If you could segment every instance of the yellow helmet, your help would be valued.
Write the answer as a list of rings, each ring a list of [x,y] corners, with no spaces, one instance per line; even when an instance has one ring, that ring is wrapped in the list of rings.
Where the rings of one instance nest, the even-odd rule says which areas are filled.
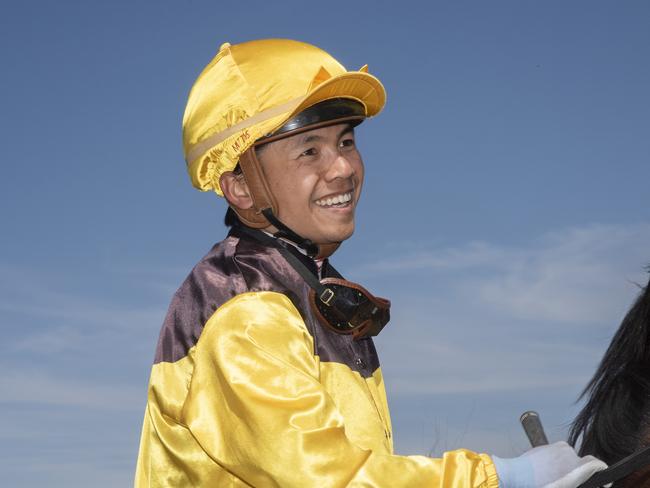
[[[218,180],[223,173],[234,169],[240,157],[257,140],[269,135],[303,110],[322,101],[338,98],[347,98],[360,102],[365,109],[365,117],[371,117],[380,112],[385,103],[385,91],[380,81],[368,73],[366,65],[358,71],[348,71],[328,53],[312,45],[292,40],[280,39],[250,41],[235,45],[223,44],[217,54],[199,76],[191,89],[183,119],[183,137],[184,153],[192,183],[197,188],[204,191],[211,190],[223,196]]]

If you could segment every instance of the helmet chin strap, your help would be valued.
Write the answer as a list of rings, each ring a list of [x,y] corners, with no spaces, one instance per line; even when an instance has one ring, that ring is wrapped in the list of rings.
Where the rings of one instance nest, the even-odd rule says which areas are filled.
[[[253,206],[247,210],[231,206],[243,223],[249,227],[260,229],[273,225],[277,230],[275,237],[289,240],[304,250],[312,258],[320,259],[328,257],[340,246],[340,242],[325,244],[317,244],[306,238],[300,236],[277,218],[278,206],[267,182],[259,161],[256,156],[254,146],[243,153],[239,160],[239,164],[253,201]]]
[[[318,246],[310,240],[300,236],[274,216],[271,208],[262,209],[262,213],[270,223],[279,230],[274,235],[279,238],[287,239],[298,245],[300,247],[305,250],[310,257],[316,257],[319,253]]]

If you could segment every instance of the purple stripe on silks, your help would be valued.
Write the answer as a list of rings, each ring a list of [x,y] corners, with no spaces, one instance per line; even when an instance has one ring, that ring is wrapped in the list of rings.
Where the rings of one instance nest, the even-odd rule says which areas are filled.
[[[275,248],[267,247],[245,236],[238,237],[235,229],[227,238],[213,247],[210,251],[194,268],[173,297],[161,330],[154,362],[174,362],[186,356],[190,348],[196,344],[207,321],[220,306],[238,294],[259,291],[273,291],[285,294],[292,302],[301,315],[314,340],[314,353],[319,356],[321,361],[342,363],[367,378],[380,366],[372,339],[354,340],[351,336],[338,334],[322,326],[312,312],[309,303],[309,286],[287,262]],[[296,251],[296,255],[303,260],[308,259]],[[312,261],[308,266],[315,269]]]

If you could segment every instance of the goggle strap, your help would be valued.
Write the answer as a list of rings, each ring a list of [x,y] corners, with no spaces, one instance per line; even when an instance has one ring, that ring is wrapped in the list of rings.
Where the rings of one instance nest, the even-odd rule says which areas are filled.
[[[324,286],[312,272],[294,255],[287,249],[283,247],[279,247],[278,250],[283,256],[292,266],[297,273],[302,277],[315,292],[318,299],[330,307],[332,299],[335,299],[335,295],[331,288]]]
[[[288,245],[280,240],[269,236],[259,231],[250,230],[241,225],[238,230],[255,239],[263,243],[269,244],[271,247],[275,247],[274,244],[281,244],[276,248],[280,253],[289,263],[293,268],[309,285],[316,293],[318,297],[323,295],[327,296],[327,290],[331,290],[323,285],[313,273],[294,255],[287,249],[283,246]],[[268,213],[272,216],[271,212]]]

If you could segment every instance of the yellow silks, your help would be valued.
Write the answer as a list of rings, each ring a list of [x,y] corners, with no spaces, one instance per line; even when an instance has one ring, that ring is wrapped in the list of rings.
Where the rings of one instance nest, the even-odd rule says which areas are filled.
[[[389,416],[380,370],[366,380],[343,364],[322,362],[313,353],[313,341],[299,313],[287,297],[276,292],[255,292],[239,295],[220,307],[207,322],[198,342],[186,357],[174,363],[158,363],[153,367],[136,476],[135,487],[319,487],[465,487],[496,488],[498,484],[495,469],[489,457],[462,450],[446,453],[442,460],[420,456],[397,456],[392,453]]]
[[[224,172],[233,170],[242,154],[259,138],[272,132],[297,113],[321,101],[341,97],[357,100],[365,106],[367,117],[376,115],[384,107],[385,91],[379,80],[367,72],[367,65],[359,71],[347,71],[336,59],[317,47],[297,41],[282,39],[266,39],[234,45],[223,44],[218,53],[198,77],[190,92],[183,119],[183,146],[189,174],[195,187],[202,190],[214,190],[220,195],[219,177]]]

